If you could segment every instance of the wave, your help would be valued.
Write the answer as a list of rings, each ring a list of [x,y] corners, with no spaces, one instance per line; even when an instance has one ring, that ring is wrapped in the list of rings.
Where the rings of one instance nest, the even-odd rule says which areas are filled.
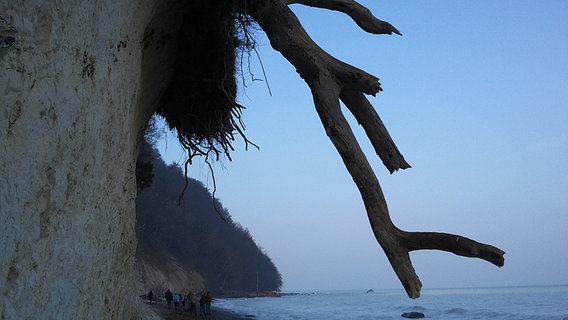
[[[319,319],[336,320],[401,319],[401,314],[408,312],[422,312],[426,318],[446,320],[478,319],[497,320],[526,320],[533,319],[568,320],[566,302],[568,298],[568,291],[565,286],[564,289],[554,288],[547,290],[543,288],[521,288],[514,290],[509,288],[475,289],[470,290],[460,289],[461,294],[451,289],[449,294],[425,294],[418,300],[411,300],[402,295],[382,295],[380,291],[372,295],[359,292],[329,292],[307,295],[287,296],[280,298],[236,299],[218,303],[222,306],[228,307],[241,314],[255,314],[257,320],[310,320]]]
[[[447,314],[465,314],[467,312],[466,309],[460,308],[453,308],[445,312]]]

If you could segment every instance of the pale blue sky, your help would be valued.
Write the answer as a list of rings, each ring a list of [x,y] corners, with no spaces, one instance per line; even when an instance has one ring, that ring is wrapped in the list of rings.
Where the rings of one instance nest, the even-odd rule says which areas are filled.
[[[351,122],[380,180],[394,221],[400,228],[413,231],[438,231],[455,233],[498,246],[507,252],[504,268],[500,269],[484,261],[433,251],[412,253],[413,262],[425,288],[553,284],[568,284],[568,1],[385,1],[361,0],[379,18],[390,22],[403,33],[403,37],[365,34],[347,17],[340,13],[294,5],[293,9],[315,41],[336,57],[380,77],[384,91],[371,100],[401,151],[413,168],[390,175],[376,156],[361,129]],[[258,33],[259,50],[272,92],[270,97],[264,81],[247,82],[247,89],[241,90],[239,101],[248,107],[244,114],[247,137],[261,147],[244,152],[244,143],[237,142],[232,162],[225,160],[215,165],[217,196],[235,219],[250,230],[258,244],[267,251],[283,275],[284,290],[323,289],[402,288],[371,232],[360,195],[328,138],[316,114],[308,87],[284,58],[272,49],[264,35]],[[167,147],[161,146],[166,162],[181,161],[183,156],[170,132]],[[207,167],[197,160],[189,175],[213,187]],[[257,60],[253,59],[252,68],[257,78],[263,78]]]

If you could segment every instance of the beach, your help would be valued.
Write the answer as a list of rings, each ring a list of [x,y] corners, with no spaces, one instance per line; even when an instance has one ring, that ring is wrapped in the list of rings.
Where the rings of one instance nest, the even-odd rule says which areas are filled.
[[[177,312],[172,309],[168,309],[167,305],[165,301],[160,301],[154,302],[150,304],[147,299],[146,301],[145,299],[144,304],[150,307],[153,312],[161,319],[168,320],[233,320],[254,319],[254,316],[250,316],[242,315],[222,309],[219,309],[214,306],[215,299],[213,302],[211,314],[206,316],[191,316],[189,312],[185,311]],[[182,309],[183,310],[187,309],[184,306]]]

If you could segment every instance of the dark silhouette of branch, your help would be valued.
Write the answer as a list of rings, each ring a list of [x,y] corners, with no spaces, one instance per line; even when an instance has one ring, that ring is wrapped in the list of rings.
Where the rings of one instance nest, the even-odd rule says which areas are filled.
[[[360,28],[367,32],[375,34],[394,34],[402,35],[398,30],[389,23],[378,19],[373,15],[369,9],[352,0],[286,0],[282,3],[289,4],[301,4],[309,6],[343,12],[353,19]]]
[[[273,48],[278,51],[292,64],[311,89],[316,109],[328,136],[338,151],[346,167],[358,188],[363,200],[371,226],[375,236],[408,294],[412,298],[418,297],[422,285],[412,265],[408,251],[427,249],[434,249],[452,252],[458,255],[484,259],[498,266],[502,266],[504,252],[497,248],[455,235],[430,232],[408,232],[398,229],[390,219],[388,208],[378,180],[341,111],[339,100],[342,100],[364,129],[376,152],[390,172],[410,167],[396,146],[378,115],[364,94],[374,95],[382,90],[378,78],[336,59],[323,50],[309,37],[292,11],[288,8],[288,4],[297,3],[344,12],[355,20],[360,27],[368,32],[385,34],[400,33],[388,23],[378,20],[365,8],[353,1],[345,0],[286,0],[249,0],[247,9],[249,13],[259,24],[266,33]]]

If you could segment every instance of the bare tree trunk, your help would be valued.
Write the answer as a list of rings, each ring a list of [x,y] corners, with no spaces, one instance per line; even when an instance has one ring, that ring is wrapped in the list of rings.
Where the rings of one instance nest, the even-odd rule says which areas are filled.
[[[327,134],[338,151],[346,167],[358,188],[364,202],[369,220],[375,236],[408,294],[412,298],[419,297],[422,285],[411,263],[409,252],[422,249],[436,249],[451,252],[461,256],[481,258],[501,267],[504,262],[503,251],[493,246],[479,243],[457,235],[428,232],[408,232],[398,229],[391,221],[387,205],[378,180],[357,141],[348,123],[342,114],[339,100],[343,102],[363,127],[377,154],[391,173],[400,169],[405,169],[410,167],[397,148],[378,115],[364,94],[374,95],[382,90],[376,77],[336,59],[320,48],[307,34],[296,17],[287,5],[293,3],[299,3],[343,12],[348,15],[364,30],[377,34],[401,33],[389,24],[375,18],[366,8],[351,0],[333,0],[329,1],[315,0],[249,0],[248,5],[249,13],[257,21],[268,36],[272,46],[296,67],[297,71],[306,82],[312,91],[315,106]]]

